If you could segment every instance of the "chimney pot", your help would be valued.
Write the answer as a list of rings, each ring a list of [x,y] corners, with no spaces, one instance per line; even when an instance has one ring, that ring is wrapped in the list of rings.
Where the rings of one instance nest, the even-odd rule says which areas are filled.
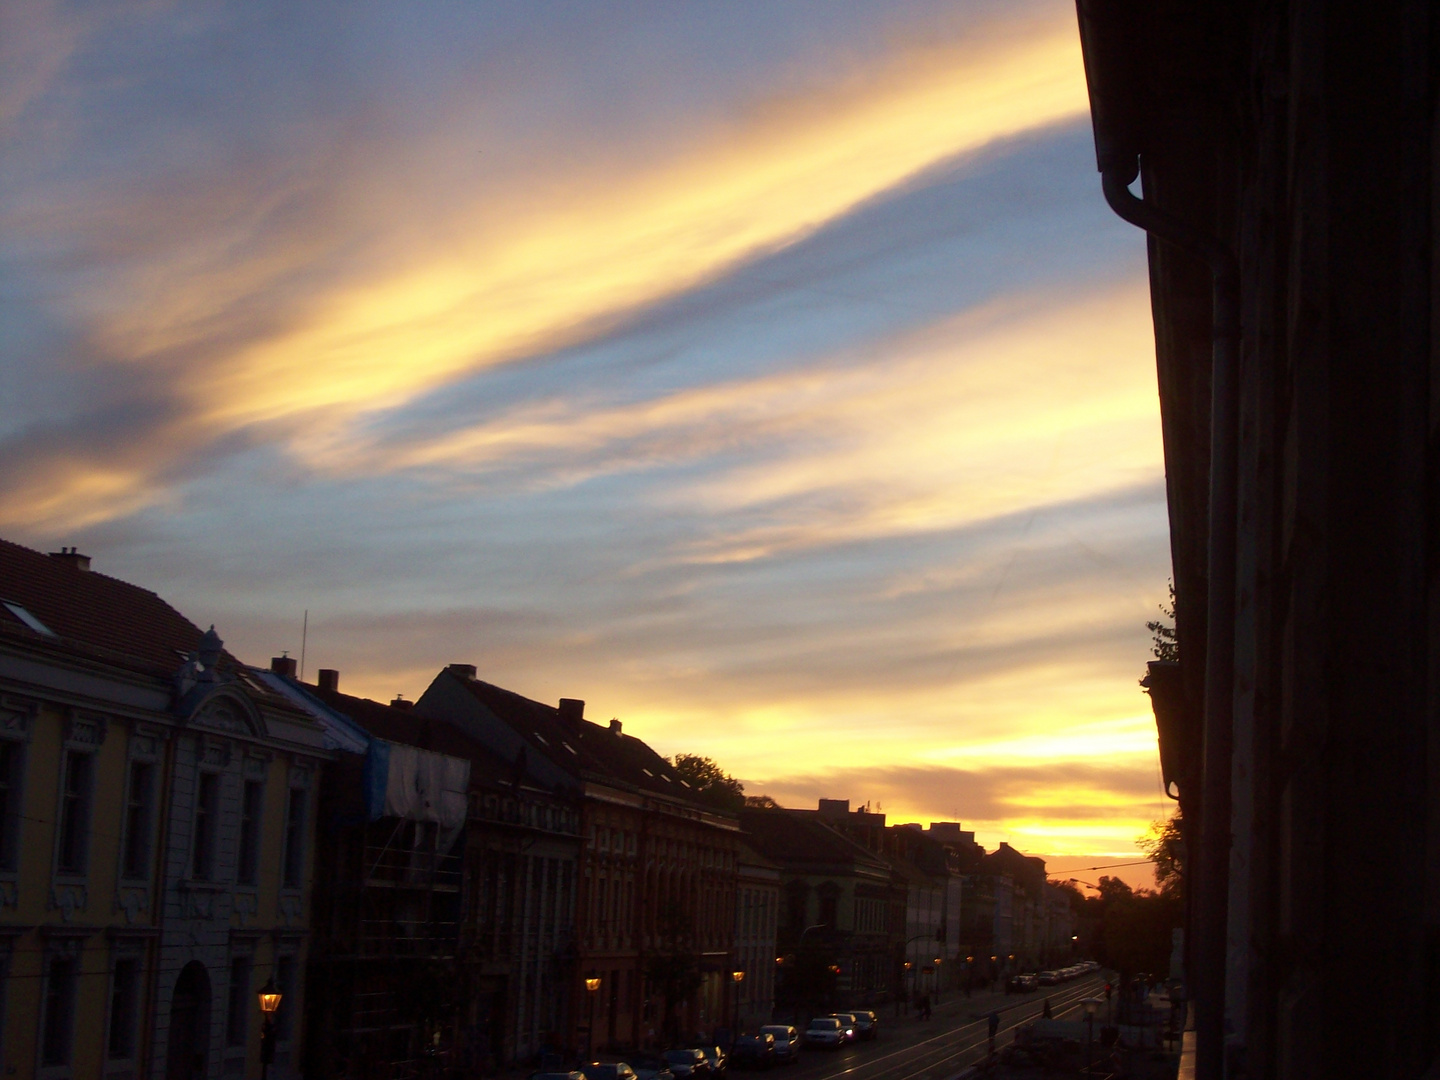
[[[391,707],[396,709],[407,710],[413,706],[413,702],[408,701],[401,695],[397,695],[390,703]]]
[[[622,734],[622,723],[619,718],[612,718],[609,723],[609,730],[614,734],[618,736]]]
[[[447,664],[447,670],[453,674],[463,679],[470,681],[474,681],[477,676],[477,670],[476,665],[472,664],[456,663]]]
[[[322,669],[317,670],[317,688],[323,691],[338,692],[338,683],[339,673],[337,669]]]
[[[79,553],[77,547],[62,547],[59,552],[50,552],[49,557],[65,563],[78,570],[88,571],[90,567],[90,557]]]
[[[560,719],[570,725],[578,727],[584,717],[584,701],[580,699],[563,698],[559,700],[558,711]]]
[[[297,665],[295,658],[284,656],[272,658],[270,662],[270,671],[280,675],[292,678],[296,677]]]

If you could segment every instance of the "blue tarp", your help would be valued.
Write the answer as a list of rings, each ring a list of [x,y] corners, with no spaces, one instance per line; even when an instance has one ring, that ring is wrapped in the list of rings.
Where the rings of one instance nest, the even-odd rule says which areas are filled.
[[[363,786],[366,811],[369,820],[374,821],[385,815],[386,793],[389,776],[389,763],[391,744],[383,740],[372,739],[364,760],[363,773]]]

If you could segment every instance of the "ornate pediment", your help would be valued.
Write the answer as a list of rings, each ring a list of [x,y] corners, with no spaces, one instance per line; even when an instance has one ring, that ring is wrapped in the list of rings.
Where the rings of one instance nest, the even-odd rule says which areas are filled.
[[[254,707],[239,690],[227,687],[208,694],[193,711],[189,721],[191,726],[241,737],[258,737],[264,734],[263,726]]]

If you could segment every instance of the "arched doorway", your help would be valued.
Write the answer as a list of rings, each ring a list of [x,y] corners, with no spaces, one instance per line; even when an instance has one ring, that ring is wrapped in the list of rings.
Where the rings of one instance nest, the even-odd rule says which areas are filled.
[[[192,1080],[204,1076],[209,1037],[211,992],[208,972],[201,962],[192,961],[183,968],[176,982],[171,1005],[166,1074],[166,1080]]]

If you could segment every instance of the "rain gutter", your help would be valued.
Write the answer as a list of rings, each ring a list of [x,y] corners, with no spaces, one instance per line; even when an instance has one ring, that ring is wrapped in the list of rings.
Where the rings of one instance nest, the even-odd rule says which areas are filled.
[[[1159,240],[1206,264],[1212,275],[1211,415],[1207,555],[1207,625],[1201,797],[1200,848],[1192,883],[1194,901],[1190,977],[1194,989],[1197,1080],[1223,1080],[1233,729],[1238,458],[1238,358],[1240,334],[1239,271],[1234,255],[1216,238],[1133,194],[1129,187],[1139,177],[1143,139],[1143,83],[1138,69],[1146,48],[1144,8],[1133,0],[1077,0],[1081,42],[1091,101],[1098,164],[1106,201],[1117,215]]]

